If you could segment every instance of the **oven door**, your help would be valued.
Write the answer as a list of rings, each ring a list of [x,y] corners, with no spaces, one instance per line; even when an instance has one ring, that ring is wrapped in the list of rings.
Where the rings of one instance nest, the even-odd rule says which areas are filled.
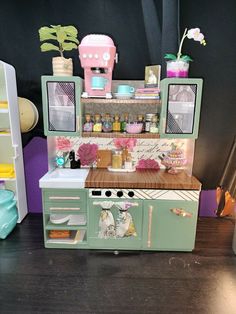
[[[122,199],[94,199],[89,199],[88,204],[89,226],[88,235],[89,247],[99,249],[125,249],[129,250],[141,248],[142,229],[143,211],[143,204],[142,200],[133,201]],[[121,209],[120,204],[126,202],[127,202],[129,207],[127,211]]]

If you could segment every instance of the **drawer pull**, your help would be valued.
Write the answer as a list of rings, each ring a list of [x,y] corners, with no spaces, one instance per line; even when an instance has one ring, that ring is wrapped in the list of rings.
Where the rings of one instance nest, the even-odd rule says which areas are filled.
[[[52,200],[80,200],[80,197],[78,196],[73,196],[75,197],[71,196],[72,197],[66,196],[49,196],[49,199]]]
[[[80,208],[72,207],[50,207],[49,210],[80,210]]]
[[[149,206],[148,213],[148,236],[147,245],[149,249],[151,246],[151,238],[152,224],[152,220],[153,206]]]
[[[190,213],[181,208],[173,208],[169,210],[174,214],[178,216],[184,217],[188,217],[191,218],[193,216],[192,213]]]

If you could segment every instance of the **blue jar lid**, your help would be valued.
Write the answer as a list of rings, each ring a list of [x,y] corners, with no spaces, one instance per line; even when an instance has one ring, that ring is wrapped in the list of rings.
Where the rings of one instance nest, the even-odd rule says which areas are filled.
[[[8,202],[14,198],[14,192],[9,190],[0,190],[0,204],[4,204],[4,203]]]

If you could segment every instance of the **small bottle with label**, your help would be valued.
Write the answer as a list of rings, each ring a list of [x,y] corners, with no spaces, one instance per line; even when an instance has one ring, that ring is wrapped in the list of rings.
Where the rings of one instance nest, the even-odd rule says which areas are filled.
[[[91,119],[91,115],[90,114],[86,114],[85,117],[85,122],[83,126],[83,131],[86,132],[92,132],[93,130],[93,125],[94,125]]]
[[[96,132],[102,132],[102,128],[101,115],[99,114],[95,114],[94,116],[94,120],[93,131]]]
[[[143,115],[142,114],[138,114],[137,118],[137,122],[138,124],[142,124],[142,131],[140,132],[144,132],[145,128]]]
[[[115,114],[114,119],[114,121],[112,127],[113,132],[120,132],[121,130],[121,126],[120,119],[118,114]]]
[[[124,164],[125,169],[132,170],[133,169],[132,158],[130,152],[127,156],[126,160]]]
[[[130,114],[126,113],[124,115],[124,119],[125,120],[121,121],[121,132],[126,132],[126,126],[129,121],[129,115]]]
[[[106,113],[102,124],[102,131],[108,133],[108,132],[112,132],[112,123],[111,119],[110,114],[107,113],[107,115]]]
[[[158,119],[157,115],[154,115],[151,120],[150,127],[150,133],[157,133],[159,132],[158,125]]]

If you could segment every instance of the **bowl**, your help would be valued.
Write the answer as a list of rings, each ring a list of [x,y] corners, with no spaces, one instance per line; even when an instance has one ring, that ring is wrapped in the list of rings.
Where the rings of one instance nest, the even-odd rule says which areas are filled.
[[[143,124],[141,123],[128,123],[126,126],[126,132],[129,133],[133,134],[137,134],[142,132]]]

